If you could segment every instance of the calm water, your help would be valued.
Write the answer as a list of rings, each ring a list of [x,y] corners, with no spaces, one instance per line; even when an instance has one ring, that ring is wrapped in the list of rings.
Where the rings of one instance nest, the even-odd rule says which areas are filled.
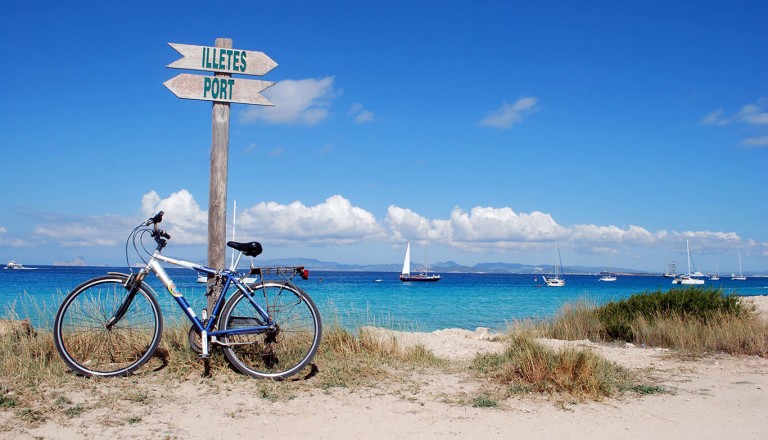
[[[544,286],[540,276],[509,274],[443,274],[443,279],[436,283],[403,283],[398,280],[398,274],[390,272],[332,272],[310,271],[310,280],[297,279],[296,284],[310,294],[320,308],[325,320],[339,319],[343,324],[375,324],[427,331],[452,327],[474,329],[479,326],[502,329],[508,321],[525,318],[551,317],[564,303],[586,298],[599,304],[612,300],[625,298],[635,293],[676,288],[669,279],[658,276],[620,276],[616,282],[599,282],[596,276],[565,276],[567,286],[558,288]],[[30,270],[0,270],[0,315],[8,317],[12,309],[20,318],[31,317],[36,326],[49,326],[63,296],[83,281],[110,271],[125,272],[125,268],[63,267],[48,266]],[[204,286],[196,283],[196,272],[185,269],[168,269],[169,274],[187,299],[198,312],[205,303]],[[728,293],[748,296],[768,294],[768,278],[750,278],[746,281],[731,281],[728,276],[718,281],[706,281],[708,287],[721,287]],[[149,275],[150,284],[158,294],[166,321],[182,318],[175,303],[154,276]]]

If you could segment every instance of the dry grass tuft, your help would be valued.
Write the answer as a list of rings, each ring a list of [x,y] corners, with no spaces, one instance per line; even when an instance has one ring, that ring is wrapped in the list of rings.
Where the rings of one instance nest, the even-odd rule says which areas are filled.
[[[681,315],[660,316],[653,319],[639,318],[634,322],[632,327],[635,343],[649,346],[668,347],[678,350],[681,354],[698,356],[714,352],[723,352],[733,355],[755,355],[763,357],[768,356],[768,324],[752,315],[746,315],[734,316],[729,314],[721,313],[712,316],[707,322],[687,319]]]
[[[665,293],[655,292],[633,295],[628,299],[611,303],[598,307],[582,302],[564,305],[554,319],[534,326],[539,335],[552,338],[570,340],[588,339],[594,341],[624,340],[639,345],[663,347],[677,350],[684,355],[698,356],[714,352],[723,352],[734,355],[755,355],[764,357],[768,356],[768,324],[759,318],[753,305],[744,302],[742,298],[723,294],[719,290],[690,288],[673,290]]]
[[[529,335],[509,335],[508,347],[503,353],[478,355],[472,365],[475,370],[497,383],[504,384],[509,395],[533,393],[564,397],[580,401],[593,400],[600,400],[636,386],[630,373],[616,364],[608,361],[590,351],[572,349],[554,350],[534,341]]]
[[[323,383],[322,387],[347,387],[370,383],[374,380],[389,376],[391,370],[395,368],[442,367],[446,365],[445,361],[438,358],[422,345],[404,348],[400,346],[395,338],[381,338],[361,328],[353,332],[337,325],[333,325],[325,330],[322,344],[316,358],[317,363],[322,372],[319,378]]]

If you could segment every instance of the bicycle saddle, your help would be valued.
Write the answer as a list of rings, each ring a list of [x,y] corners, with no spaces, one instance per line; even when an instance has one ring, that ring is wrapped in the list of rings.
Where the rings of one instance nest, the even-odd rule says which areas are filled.
[[[228,241],[227,246],[236,250],[243,252],[244,255],[251,257],[255,257],[261,254],[263,250],[262,245],[258,242],[240,242]]]

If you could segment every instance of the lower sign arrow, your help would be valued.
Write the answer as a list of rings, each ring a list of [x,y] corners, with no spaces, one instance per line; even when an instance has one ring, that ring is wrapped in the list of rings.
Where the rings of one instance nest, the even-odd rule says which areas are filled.
[[[272,81],[252,80],[219,76],[207,76],[188,74],[177,75],[163,84],[179,98],[200,100],[274,106],[271,102],[259,93],[276,83]]]

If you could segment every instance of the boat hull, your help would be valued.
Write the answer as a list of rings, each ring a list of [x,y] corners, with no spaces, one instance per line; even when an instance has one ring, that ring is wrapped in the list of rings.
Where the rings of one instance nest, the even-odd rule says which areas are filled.
[[[553,277],[548,277],[544,276],[542,277],[548,287],[561,287],[565,285],[565,280]]]
[[[672,282],[672,284],[691,285],[701,285],[705,284],[705,280],[704,279],[689,277],[691,276],[680,276],[682,277],[675,278]]]
[[[418,275],[400,275],[400,281],[407,282],[435,282],[441,279],[441,275],[425,275],[422,274]]]

